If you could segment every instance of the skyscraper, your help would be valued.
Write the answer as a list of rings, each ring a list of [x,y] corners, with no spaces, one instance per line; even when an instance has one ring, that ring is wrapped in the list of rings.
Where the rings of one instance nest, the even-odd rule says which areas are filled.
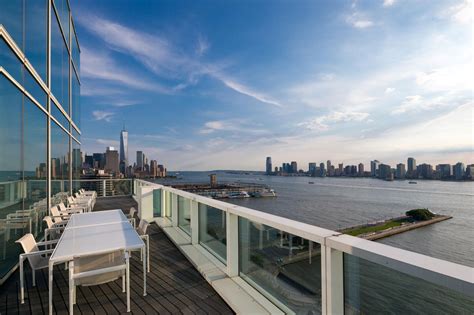
[[[372,161],[371,162],[371,176],[373,177],[377,177],[377,174],[378,166],[380,162],[378,160],[374,160]]]
[[[319,174],[319,176],[324,177],[326,176],[326,172],[324,163],[320,163]]]
[[[0,114],[0,125],[3,129],[0,133],[0,170],[12,174],[2,178],[2,195],[7,191],[13,191],[20,187],[25,187],[7,203],[0,202],[0,211],[2,219],[18,210],[30,209],[37,214],[36,219],[41,225],[43,217],[59,198],[52,198],[60,192],[73,193],[79,188],[79,182],[75,181],[80,175],[80,153],[80,136],[81,128],[80,115],[81,111],[79,99],[80,91],[80,73],[79,69],[80,49],[68,1],[1,1],[0,8]],[[21,247],[14,243],[15,235],[10,241],[2,243],[4,256],[0,264],[0,283],[13,267],[18,264],[18,257]],[[29,182],[34,173],[40,177],[34,183]],[[38,228],[31,232],[39,238]],[[44,209],[37,208],[40,201],[44,205]]]
[[[407,160],[407,175],[410,177],[416,177],[416,168],[417,170],[416,162],[415,158],[411,157],[410,156]]]
[[[144,166],[144,156],[143,151],[137,151],[136,154],[136,167],[142,170],[143,170]]]
[[[128,166],[128,131],[125,130],[125,125],[120,134],[120,164],[121,168],[120,171],[124,174],[126,173],[125,169],[126,170]]]
[[[293,173],[297,173],[298,171],[297,167],[297,163],[296,161],[292,161],[291,164],[291,172]]]
[[[117,149],[116,151],[114,147],[107,147],[107,149],[105,155],[105,171],[117,174],[119,173],[119,155]]]
[[[406,174],[405,165],[406,164],[400,163],[398,165],[397,163],[396,176],[399,179],[404,179]]]
[[[268,175],[272,174],[272,161],[271,157],[267,157],[266,160],[266,174]]]
[[[465,174],[465,167],[464,163],[460,162],[459,162],[455,164],[453,169],[454,171],[454,176],[456,180],[460,180],[464,178]]]
[[[308,165],[308,171],[310,175],[314,176],[316,172],[316,163],[314,162],[310,162]]]
[[[358,175],[360,176],[364,176],[364,165],[363,163],[359,163],[358,168]]]
[[[378,168],[378,177],[381,179],[390,179],[392,172],[390,165],[382,164],[380,164]]]

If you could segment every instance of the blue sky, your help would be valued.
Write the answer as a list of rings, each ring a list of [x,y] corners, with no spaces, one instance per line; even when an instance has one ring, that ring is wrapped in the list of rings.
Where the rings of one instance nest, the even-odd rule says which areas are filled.
[[[108,145],[118,146],[119,133],[124,122],[129,132],[129,160],[135,162],[135,150],[143,150],[147,155],[174,170],[243,169],[263,170],[265,157],[271,155],[275,164],[295,160],[306,168],[308,162],[331,160],[335,163],[367,163],[371,158],[394,164],[412,154],[421,162],[473,162],[473,124],[472,1],[406,1],[400,0],[360,1],[104,1],[72,0],[71,4],[81,47],[82,147],[86,153],[103,152]]]

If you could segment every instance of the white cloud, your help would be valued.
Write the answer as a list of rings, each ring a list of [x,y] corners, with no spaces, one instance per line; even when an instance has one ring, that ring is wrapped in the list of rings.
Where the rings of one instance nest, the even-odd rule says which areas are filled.
[[[364,29],[370,27],[374,25],[373,21],[367,18],[363,13],[356,11],[350,15],[346,17],[346,23],[347,23],[352,26],[359,29]]]
[[[396,1],[394,0],[384,0],[383,5],[385,7],[389,7],[395,4]]]
[[[162,86],[155,87],[155,91],[163,93],[171,93],[183,89],[192,84],[196,84],[200,76],[207,75],[222,82],[229,88],[264,103],[280,107],[281,103],[268,96],[238,82],[229,76],[223,73],[220,65],[204,63],[181,52],[164,36],[147,34],[106,19],[91,15],[81,15],[79,21],[83,26],[106,42],[111,49],[127,54],[135,58],[155,74],[168,80],[180,81],[173,87],[169,88]],[[115,76],[110,74],[103,62],[93,62],[99,67],[97,71],[93,66],[88,69],[94,76],[118,81],[124,83],[134,83],[139,86],[143,85],[142,80],[135,80],[122,75]],[[203,37],[199,36],[196,50],[198,57],[205,53],[211,45]]]
[[[471,23],[473,15],[473,1],[471,0],[463,0],[462,2],[456,5],[454,5],[448,8],[446,13],[444,14],[450,16],[453,21],[463,24],[467,24]]]
[[[103,120],[107,122],[109,122],[111,121],[113,116],[114,116],[114,113],[112,112],[96,110],[92,112],[93,116],[95,120]]]
[[[297,124],[310,130],[317,131],[325,131],[329,130],[331,124],[343,122],[360,122],[365,120],[369,117],[370,113],[356,112],[346,112],[336,111],[326,115],[317,117],[308,121]]]
[[[98,138],[100,139],[95,139],[95,142],[98,144],[108,146],[113,146],[118,147],[119,145],[119,141],[110,139],[104,139]]]
[[[228,131],[235,132],[241,134],[263,134],[267,133],[267,130],[257,127],[253,124],[246,120],[238,119],[230,119],[226,120],[215,120],[206,122],[202,128],[197,132],[204,135],[213,133],[217,131]]]
[[[439,96],[433,97],[424,97],[420,95],[414,95],[412,96],[407,96],[403,102],[392,110],[391,114],[394,115],[402,114],[410,112],[416,112],[430,110],[437,108],[451,106],[459,102],[456,98],[450,95]]]
[[[395,90],[395,88],[389,87],[388,86],[385,90],[385,93],[388,94],[393,93]]]

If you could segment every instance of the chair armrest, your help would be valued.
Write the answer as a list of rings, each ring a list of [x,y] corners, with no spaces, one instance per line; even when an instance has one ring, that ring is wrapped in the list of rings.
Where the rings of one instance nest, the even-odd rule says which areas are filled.
[[[47,250],[42,250],[28,253],[24,253],[20,254],[20,259],[24,258],[31,257],[39,255],[49,254],[53,252],[55,250],[53,249],[49,249]]]
[[[48,241],[46,241],[35,243],[39,246],[42,246],[55,244],[59,241],[57,240],[52,240]]]
[[[84,211],[84,209],[82,208],[74,208],[76,209],[70,208],[66,208],[66,210],[60,210],[58,211],[62,214],[64,213],[66,215],[78,213],[83,213]],[[71,210],[68,210],[69,209]]]
[[[66,221],[69,220],[70,215],[64,214],[65,215],[53,216],[49,216],[53,219],[58,218],[60,218]]]

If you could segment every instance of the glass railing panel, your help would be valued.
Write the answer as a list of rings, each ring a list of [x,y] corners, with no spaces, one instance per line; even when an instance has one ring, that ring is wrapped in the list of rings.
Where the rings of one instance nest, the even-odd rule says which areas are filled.
[[[111,180],[105,180],[106,197],[107,196],[126,196],[131,194],[132,189],[131,184],[131,180],[127,179],[115,179]]]
[[[219,209],[200,203],[199,204],[199,240],[200,244],[207,248],[207,249],[219,259],[225,263],[226,259],[226,213]]]
[[[401,272],[366,260],[349,254],[344,254],[344,294],[345,314],[377,314],[386,313],[389,309],[391,313],[404,314],[472,314],[474,307],[474,300],[466,295],[406,274]]]
[[[161,205],[162,199],[162,190],[160,189],[157,189],[153,190],[153,216],[156,217],[161,217],[162,213]]]
[[[184,197],[180,196],[178,196],[178,226],[189,235],[191,234],[191,228],[190,221],[191,223],[190,210],[190,200]]]
[[[294,312],[300,314],[321,314],[321,254],[320,245],[282,231],[239,217],[239,269],[241,277],[286,312]]]

